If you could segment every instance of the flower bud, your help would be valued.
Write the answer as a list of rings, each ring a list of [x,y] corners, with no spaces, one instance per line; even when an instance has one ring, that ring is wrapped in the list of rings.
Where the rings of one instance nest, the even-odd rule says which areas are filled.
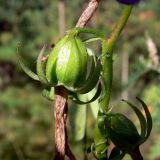
[[[72,89],[78,84],[80,84],[85,80],[87,72],[87,53],[85,45],[83,43],[78,37],[71,34],[67,34],[69,35],[64,36],[56,45],[49,56],[46,66],[46,76],[49,82],[53,83],[57,85],[62,85],[67,88]]]
[[[116,0],[119,2],[123,4],[129,5],[133,5],[139,3],[141,1],[139,0]]]

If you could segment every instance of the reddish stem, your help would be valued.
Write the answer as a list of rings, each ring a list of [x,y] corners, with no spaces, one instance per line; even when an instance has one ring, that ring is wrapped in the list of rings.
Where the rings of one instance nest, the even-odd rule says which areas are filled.
[[[129,153],[133,160],[143,160],[143,158],[140,151],[139,147],[134,148],[130,153],[129,151]]]
[[[57,160],[64,160],[65,158],[65,149],[66,141],[65,143],[66,135],[67,134],[65,130],[65,129],[67,113],[67,103],[68,95],[66,89],[65,89],[62,87],[56,87],[55,90],[55,101],[54,108],[55,124],[55,140],[56,150],[56,154],[54,159]]]
[[[68,91],[63,87],[56,87],[55,90],[55,96],[56,94],[54,107],[55,125],[55,137],[56,153],[54,159],[55,160],[64,160],[66,155],[68,156],[69,160],[76,160],[73,154],[70,149],[68,142],[67,129],[66,124],[67,120],[68,106],[67,102],[68,96]]]

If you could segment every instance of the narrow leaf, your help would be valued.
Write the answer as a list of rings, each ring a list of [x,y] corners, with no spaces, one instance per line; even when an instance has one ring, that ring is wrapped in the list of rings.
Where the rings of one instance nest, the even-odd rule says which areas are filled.
[[[85,43],[88,43],[100,40],[102,40],[102,38],[96,37],[91,37],[93,38],[89,38],[82,41]]]
[[[43,96],[49,100],[52,101],[54,100],[54,87],[50,87],[52,88],[47,89],[49,88],[44,89],[42,93]]]
[[[37,67],[37,73],[40,80],[43,84],[48,85],[48,81],[44,72],[44,62],[42,60],[43,55],[46,48],[46,45],[44,45],[39,55],[37,60],[37,64],[36,69]]]
[[[138,108],[131,103],[125,100],[121,100],[127,103],[133,110],[137,116],[140,122],[141,128],[141,136],[144,137],[145,137],[146,133],[147,126],[146,125],[146,121],[143,115]]]
[[[24,64],[22,56],[21,57],[18,53],[18,57],[20,65],[25,73],[31,78],[37,81],[39,81],[39,78],[37,74],[36,74],[32,71]]]
[[[140,98],[136,97],[139,102],[140,102],[144,109],[146,115],[147,123],[147,133],[144,141],[148,138],[151,132],[152,128],[152,118],[149,110],[148,109],[147,105],[143,102]]]
[[[74,97],[72,100],[76,103],[81,104],[86,104],[90,103],[94,101],[100,96],[101,92],[101,83],[99,83],[98,88],[94,96],[89,100],[85,102],[80,99],[77,95],[78,94],[73,94],[73,98]],[[79,95],[80,95],[80,94],[79,93]]]
[[[125,155],[125,153],[121,153],[121,152],[118,148],[114,147],[111,152],[110,157],[109,155],[109,160],[121,160]]]

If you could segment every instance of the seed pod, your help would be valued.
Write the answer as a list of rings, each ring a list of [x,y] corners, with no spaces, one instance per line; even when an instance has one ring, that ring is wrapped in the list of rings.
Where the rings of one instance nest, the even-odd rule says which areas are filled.
[[[135,126],[132,122],[132,121],[128,119],[128,118],[121,114],[110,114],[112,115],[107,115],[107,120],[106,124],[108,131],[109,137],[115,145],[117,147],[123,151],[127,151],[135,147],[135,146],[140,139],[141,138]]]
[[[81,40],[78,37],[71,34],[69,34],[62,38],[57,44],[49,56],[46,67],[46,76],[49,82],[59,85],[62,85],[67,88],[71,90],[78,84],[80,84],[85,80],[87,72],[87,52],[85,46]]]

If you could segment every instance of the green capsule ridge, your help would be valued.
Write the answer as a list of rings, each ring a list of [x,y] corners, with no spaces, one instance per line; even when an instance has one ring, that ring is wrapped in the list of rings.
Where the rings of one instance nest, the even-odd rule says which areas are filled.
[[[57,44],[49,56],[46,66],[46,76],[49,82],[58,84],[57,85],[57,86],[62,85],[68,89],[71,90],[73,90],[76,85],[81,83],[85,80],[87,72],[87,53],[86,48],[82,41],[76,36],[71,34],[67,34],[69,35],[64,36]]]

